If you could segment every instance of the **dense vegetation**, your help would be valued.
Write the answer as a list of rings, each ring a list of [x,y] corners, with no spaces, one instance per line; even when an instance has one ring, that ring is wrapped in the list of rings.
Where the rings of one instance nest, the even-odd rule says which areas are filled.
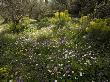
[[[109,7],[110,1],[108,0],[54,0],[50,1],[46,0],[43,2],[42,0],[36,1],[38,0],[0,0],[0,23],[1,21],[0,30],[0,82],[37,82],[74,82],[110,82],[110,17],[109,19],[110,13],[110,5]]]

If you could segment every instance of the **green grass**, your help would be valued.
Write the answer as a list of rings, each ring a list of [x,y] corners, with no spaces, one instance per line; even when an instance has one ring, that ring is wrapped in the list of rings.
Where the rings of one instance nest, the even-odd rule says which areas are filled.
[[[92,29],[92,27],[96,28],[97,26],[97,22],[95,25],[89,27],[90,26],[86,23],[79,22],[71,24],[71,27],[56,29],[45,27],[38,29],[36,26],[32,27],[33,25],[32,26],[27,28],[20,32],[14,33],[9,29],[9,25],[8,24],[4,24],[0,26],[0,54],[1,59],[0,62],[0,68],[4,67],[9,69],[8,73],[7,71],[7,77],[4,72],[2,75],[5,75],[5,78],[9,78],[13,75],[15,80],[15,76],[16,78],[15,72],[19,72],[21,76],[23,76],[26,80],[30,77],[33,79],[40,79],[42,78],[47,80],[52,79],[56,79],[56,78],[62,81],[67,80],[70,82],[72,81],[70,79],[75,82],[90,82],[94,80],[98,81],[100,77],[100,79],[105,79],[109,80],[109,73],[110,69],[109,68],[110,58],[109,53],[110,55],[109,48],[110,50],[109,40],[110,42],[109,29],[108,31],[104,31],[99,29]],[[69,79],[66,74],[66,67],[71,67],[67,69],[71,69],[71,76]],[[101,71],[105,76],[99,77],[98,75]],[[87,31],[86,27],[91,29],[88,30],[92,30],[91,31]],[[80,72],[84,73],[80,77]],[[103,20],[101,20],[101,24],[103,24]],[[104,25],[104,27],[106,28],[107,25]],[[99,20],[98,25],[100,22]],[[30,81],[31,82],[31,78]]]

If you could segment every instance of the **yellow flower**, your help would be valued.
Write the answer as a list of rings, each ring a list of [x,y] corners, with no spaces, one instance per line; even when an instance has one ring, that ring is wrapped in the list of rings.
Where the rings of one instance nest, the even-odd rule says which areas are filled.
[[[66,16],[65,15],[65,13],[61,12],[60,15],[62,17]]]
[[[91,20],[90,25],[94,25],[95,23],[96,22],[92,21]]]
[[[80,26],[77,24],[74,26],[78,28]]]

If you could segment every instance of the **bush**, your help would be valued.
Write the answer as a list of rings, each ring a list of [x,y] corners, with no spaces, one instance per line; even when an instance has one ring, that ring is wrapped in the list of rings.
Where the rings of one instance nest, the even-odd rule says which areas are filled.
[[[36,24],[37,24],[37,28],[39,29],[43,27],[49,27],[50,23],[49,18],[45,17],[45,18],[39,20]]]
[[[108,21],[110,20],[109,18],[107,19],[97,19],[90,21],[90,27],[89,27],[85,30],[90,31],[97,29],[96,30],[106,31],[110,31],[110,26]]]
[[[96,6],[95,11],[95,17],[100,18],[110,18],[110,8],[109,4],[110,6],[110,1],[108,0],[107,4],[106,2],[105,4],[104,2]]]
[[[31,23],[35,22],[36,21],[31,19],[27,16],[25,17],[24,17],[19,21],[20,22],[16,24],[12,22],[9,23],[9,25],[10,31],[15,32],[22,32],[23,30],[28,28]]]
[[[71,15],[69,15],[67,10],[63,11],[65,12],[56,12],[54,17],[50,19],[51,22],[54,26],[55,24],[55,29],[57,29],[65,27],[69,27],[69,23],[70,24],[72,20],[70,16]]]

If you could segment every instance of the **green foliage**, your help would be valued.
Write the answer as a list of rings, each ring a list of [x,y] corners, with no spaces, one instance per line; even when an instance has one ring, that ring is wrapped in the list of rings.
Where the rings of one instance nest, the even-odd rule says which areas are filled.
[[[9,23],[9,27],[10,31],[14,32],[18,32],[23,31],[23,30],[28,28],[30,24],[34,22],[35,20],[30,19],[28,16],[23,17],[21,20],[18,21],[20,22],[16,23],[11,22]]]
[[[7,73],[8,73],[8,69],[4,67],[2,68],[0,68],[0,74]]]
[[[80,15],[83,15],[81,14],[85,15],[92,14],[90,15],[94,18],[109,18],[110,16],[109,12],[110,14],[110,8],[109,4],[110,6],[110,1],[108,0],[70,0],[70,4],[69,2],[70,6],[69,4],[70,8],[68,8],[68,9],[74,18],[75,17],[80,17]]]
[[[2,0],[2,3],[0,5],[0,15],[7,21],[9,21],[9,23],[5,25],[4,24],[0,26],[0,82],[9,82],[9,79],[13,79],[15,81],[16,77],[20,77],[26,82],[54,82],[55,78],[59,82],[110,82],[110,18],[107,18],[110,16],[109,12],[110,12],[109,0],[51,0],[51,2],[45,0],[46,3],[41,0]],[[72,14],[76,14],[76,17],[80,17],[77,15],[89,15],[87,16],[81,16],[81,18],[71,18],[74,16],[69,14],[68,9]],[[54,10],[56,12],[53,17]],[[28,14],[30,16],[24,16]]]
[[[68,27],[72,20],[67,10],[63,11],[65,12],[56,12],[54,17],[50,19],[51,22],[54,26],[55,24],[55,29],[63,28],[64,27]]]
[[[13,75],[13,78],[16,78],[16,76],[22,76],[23,78],[28,80],[29,82],[38,80],[38,82],[43,81],[53,81],[56,79],[60,82],[64,81],[77,82],[90,82],[95,81],[97,82],[110,81],[110,75],[109,77],[110,71],[110,66],[109,68],[110,60],[110,50],[109,52],[110,46],[110,33],[109,26],[110,28],[109,22],[110,19],[92,19],[88,16],[82,16],[81,18],[75,19],[76,18],[71,19],[70,15],[64,14],[67,12],[61,12],[59,13],[55,13],[55,17],[51,19],[47,18],[42,21],[42,23],[47,21],[43,21],[45,20],[49,20],[53,24],[55,29],[57,28],[57,30],[53,30],[52,28],[43,28],[39,29],[35,28],[34,27],[34,23],[31,24],[27,21],[28,22],[23,22],[23,25],[26,26],[27,29],[22,32],[18,34],[8,33],[6,33],[0,36],[0,58],[1,56],[0,65],[0,73],[4,74],[8,69],[3,70],[3,67],[6,66],[10,67],[10,73],[12,73],[7,75],[10,77]],[[64,25],[60,29],[57,27],[59,20],[63,20]],[[34,28],[28,28],[27,27],[30,25],[32,26],[29,26]],[[65,25],[67,24],[71,24],[67,26],[65,26]],[[60,17],[59,19],[59,15],[60,13]]]
[[[10,70],[9,68],[5,67],[0,67],[0,78],[3,78],[1,79],[0,80],[2,82],[6,82],[6,80],[8,77]]]
[[[47,18],[39,19],[41,20],[37,22],[37,28],[39,29],[43,27],[48,27],[50,24],[49,18],[45,17]]]
[[[94,11],[95,17],[100,18],[109,18],[110,16],[109,12],[110,14],[110,8],[109,4],[110,6],[110,1],[108,0],[106,0],[102,2],[98,5],[96,5],[95,12]]]
[[[90,27],[89,27],[85,30],[90,31],[97,29],[96,30],[106,31],[110,31],[110,27],[109,22],[110,19],[109,18],[107,19],[97,19],[90,21]]]

